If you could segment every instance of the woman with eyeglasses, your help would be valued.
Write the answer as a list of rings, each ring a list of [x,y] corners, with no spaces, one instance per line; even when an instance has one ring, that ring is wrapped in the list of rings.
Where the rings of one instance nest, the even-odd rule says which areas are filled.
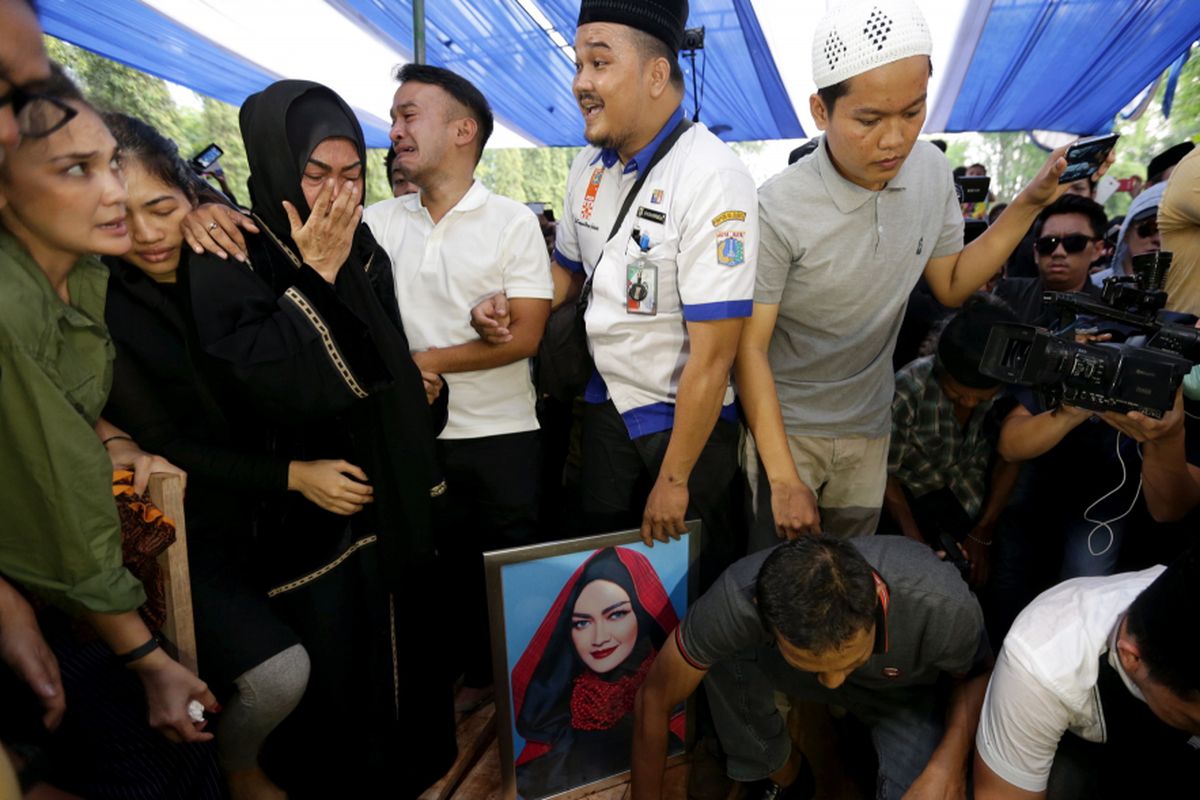
[[[121,529],[113,495],[114,450],[131,448],[132,442],[118,431],[103,443],[97,434],[108,431],[100,417],[111,381],[113,347],[103,320],[107,272],[94,255],[119,255],[130,248],[118,147],[102,121],[61,71],[34,90],[24,89],[15,110],[21,139],[0,164],[0,443],[0,506],[5,510],[0,532],[0,573],[66,613],[45,612],[43,626],[61,664],[68,710],[54,741],[71,754],[61,759],[63,787],[89,797],[110,797],[113,785],[125,785],[123,797],[220,796],[214,764],[204,744],[213,736],[189,716],[189,706],[217,711],[216,701],[203,682],[165,652],[137,612],[147,596],[140,582],[123,566]],[[86,621],[101,641],[77,643],[66,615]],[[180,747],[143,736],[147,714],[151,725]]]

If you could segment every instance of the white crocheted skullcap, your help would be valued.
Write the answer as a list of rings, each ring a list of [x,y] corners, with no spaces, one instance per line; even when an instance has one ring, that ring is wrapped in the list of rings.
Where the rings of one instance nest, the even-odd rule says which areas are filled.
[[[913,0],[843,0],[829,10],[815,28],[812,53],[812,73],[818,89],[833,85],[880,66],[914,55],[932,55],[932,37],[924,16]]]

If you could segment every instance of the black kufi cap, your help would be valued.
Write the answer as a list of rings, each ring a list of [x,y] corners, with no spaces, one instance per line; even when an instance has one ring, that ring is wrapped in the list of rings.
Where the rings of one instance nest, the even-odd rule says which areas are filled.
[[[1154,180],[1158,178],[1169,169],[1177,164],[1195,148],[1195,143],[1188,141],[1174,145],[1156,156],[1148,164],[1147,175],[1149,180]]]
[[[577,25],[596,22],[607,22],[628,26],[652,35],[665,42],[676,55],[682,46],[684,31],[688,14],[688,0],[582,0]]]

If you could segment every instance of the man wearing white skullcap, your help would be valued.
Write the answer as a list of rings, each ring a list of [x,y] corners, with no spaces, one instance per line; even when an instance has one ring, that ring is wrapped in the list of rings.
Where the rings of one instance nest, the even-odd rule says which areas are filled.
[[[1054,152],[1036,177],[985,233],[964,249],[961,211],[946,158],[933,144],[917,141],[926,113],[933,41],[922,13],[912,0],[856,0],[836,4],[815,28],[812,57],[817,92],[810,97],[811,114],[824,134],[816,150],[764,184],[759,191],[761,238],[754,311],[741,339],[736,370],[739,394],[753,434],[745,455],[756,507],[750,547],[763,548],[780,538],[820,531],[844,537],[874,533],[885,489],[893,384],[892,355],[909,294],[922,275],[939,302],[956,307],[997,272],[1041,210],[1065,191],[1056,180],[1065,168],[1064,147]]]

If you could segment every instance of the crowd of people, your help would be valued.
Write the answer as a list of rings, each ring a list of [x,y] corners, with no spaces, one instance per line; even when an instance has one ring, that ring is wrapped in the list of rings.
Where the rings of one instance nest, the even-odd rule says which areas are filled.
[[[685,0],[580,0],[574,85],[588,144],[573,162],[559,219],[487,190],[474,174],[495,122],[486,96],[451,70],[413,63],[397,69],[387,163],[370,163],[356,115],[330,88],[284,79],[245,99],[239,118],[250,170],[248,206],[239,207],[197,175],[172,142],[142,120],[93,106],[44,52],[32,1],[0,0],[0,661],[0,797],[170,798],[417,797],[454,763],[456,721],[510,688],[494,684],[482,555],[491,550],[634,528],[651,547],[701,522],[697,596],[680,620],[635,553],[599,550],[562,596],[605,611],[604,584],[616,588],[641,626],[618,670],[586,671],[596,691],[637,691],[627,716],[574,725],[572,650],[539,645],[518,666],[528,683],[513,710],[546,748],[518,766],[518,787],[551,794],[567,776],[631,764],[634,800],[660,798],[667,753],[683,745],[680,705],[703,686],[692,777],[706,757],[723,779],[693,780],[691,796],[765,799],[803,798],[846,781],[830,742],[853,725],[869,739],[877,798],[1139,797],[1200,775],[1200,648],[1190,593],[1200,577],[1195,510],[1200,504],[1200,370],[1186,378],[1165,414],[1091,410],[1030,386],[1007,385],[982,363],[995,326],[1063,324],[1046,292],[1072,292],[1103,303],[1107,285],[1133,280],[1135,259],[1170,251],[1165,320],[1191,327],[1200,313],[1200,154],[1186,142],[1153,159],[1126,215],[1111,221],[1094,195],[1112,155],[1091,178],[1063,185],[1066,148],[1057,149],[1016,197],[964,206],[942,148],[920,138],[934,58],[928,25],[914,0],[851,2],[827,11],[814,34],[811,110],[821,132],[761,187],[729,147],[682,112]],[[154,471],[184,479],[198,674],[176,660],[159,628],[161,596],[134,564],[170,528],[141,498]],[[385,168],[395,196],[363,209],[366,170]],[[1124,341],[1129,328],[1075,328],[1079,343]],[[565,605],[547,617],[554,638],[573,635]],[[966,242],[965,218],[987,226]]]

